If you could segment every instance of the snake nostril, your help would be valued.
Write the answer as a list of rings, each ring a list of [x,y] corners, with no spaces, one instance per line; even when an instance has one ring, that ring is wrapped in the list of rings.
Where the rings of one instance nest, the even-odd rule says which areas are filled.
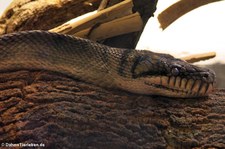
[[[203,75],[202,73],[202,77],[204,81],[208,82],[210,79],[210,74],[208,73],[204,73]]]
[[[208,78],[210,76],[208,74],[204,74],[203,77]]]
[[[204,72],[203,77],[207,79],[209,76],[209,74],[208,73],[205,73]]]

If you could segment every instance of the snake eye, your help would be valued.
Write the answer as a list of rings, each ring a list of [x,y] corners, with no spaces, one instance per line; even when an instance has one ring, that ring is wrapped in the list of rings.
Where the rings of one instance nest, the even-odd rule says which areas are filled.
[[[179,72],[178,68],[174,67],[173,69],[172,67],[171,73],[173,76],[177,76],[179,73]]]

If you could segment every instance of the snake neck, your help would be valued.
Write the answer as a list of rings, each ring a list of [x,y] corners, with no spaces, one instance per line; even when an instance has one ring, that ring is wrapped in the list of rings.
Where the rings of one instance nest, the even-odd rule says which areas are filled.
[[[115,79],[118,79],[117,73],[114,73],[117,68],[118,62],[120,58],[121,52],[119,49],[109,47],[87,40],[80,38],[55,33],[51,33],[42,31],[31,31],[27,32],[14,33],[0,37],[0,71],[30,70],[45,70],[63,73],[71,77],[95,84],[99,86],[108,87],[116,87]]]

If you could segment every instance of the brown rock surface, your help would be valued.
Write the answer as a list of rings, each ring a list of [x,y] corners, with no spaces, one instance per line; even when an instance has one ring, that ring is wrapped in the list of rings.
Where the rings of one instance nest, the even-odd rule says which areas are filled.
[[[57,73],[44,71],[40,72],[19,71],[15,72],[0,72],[0,143],[44,143],[46,147],[57,148],[116,148],[179,148],[191,148],[198,147],[205,148],[212,147],[225,148],[225,99],[224,101],[225,90],[218,90],[207,98],[197,99],[172,99],[161,97],[142,96],[115,90],[106,90],[96,86],[73,79]]]

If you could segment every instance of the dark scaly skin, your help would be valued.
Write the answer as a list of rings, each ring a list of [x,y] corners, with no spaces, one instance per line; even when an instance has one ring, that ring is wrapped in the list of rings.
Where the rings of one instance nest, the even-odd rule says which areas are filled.
[[[0,71],[31,70],[46,70],[59,72],[78,79],[108,88],[115,88],[139,94],[156,95],[175,97],[181,97],[185,98],[192,97],[206,96],[212,91],[215,80],[215,73],[208,69],[195,66],[166,54],[161,54],[143,50],[143,51],[128,49],[124,49],[114,48],[99,44],[88,40],[65,35],[41,31],[28,31],[5,35],[0,38]]]

